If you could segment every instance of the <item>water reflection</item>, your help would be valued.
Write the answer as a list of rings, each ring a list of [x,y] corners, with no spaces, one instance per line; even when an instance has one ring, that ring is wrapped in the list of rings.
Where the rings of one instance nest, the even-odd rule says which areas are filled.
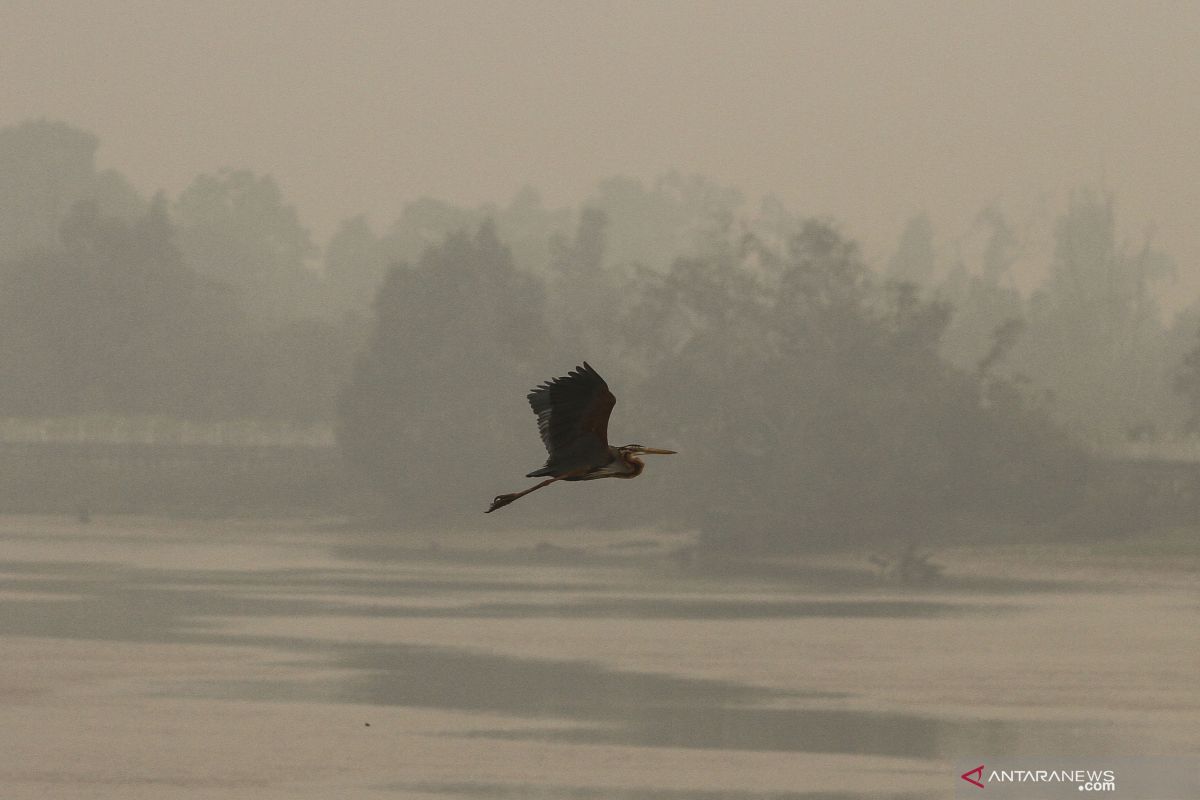
[[[734,682],[619,670],[580,660],[511,657],[475,650],[230,633],[213,620],[232,617],[504,617],[520,619],[547,617],[715,620],[800,617],[925,619],[997,610],[995,606],[901,599],[761,600],[607,596],[601,584],[418,576],[396,577],[362,568],[258,571],[189,570],[64,562],[0,562],[0,589],[19,598],[0,601],[0,635],[269,647],[288,655],[291,678],[191,685],[178,691],[228,699],[288,699],[485,712],[548,721],[545,726],[515,730],[479,729],[468,735],[637,746],[872,755],[930,759],[955,751],[1010,753],[1029,741],[1085,742],[1082,732],[1059,725],[974,720],[966,724],[914,713],[879,713],[836,708],[837,694],[774,691]],[[403,598],[449,596],[463,604],[452,608],[380,603],[375,598]],[[547,602],[471,602],[480,595],[512,591],[536,594]],[[556,603],[556,594],[587,595]],[[297,680],[296,672],[322,677]],[[338,678],[329,677],[329,666],[338,667]]]
[[[553,594],[604,593],[604,588],[592,584],[402,578],[387,578],[333,570],[286,570],[255,572],[133,568],[119,565],[70,562],[1,562],[0,589],[40,595],[61,595],[62,599],[27,599],[0,619],[0,634],[169,642],[194,641],[194,631],[210,625],[201,618],[247,616],[283,616],[312,617],[326,615],[378,617],[683,619],[696,620],[801,618],[805,617],[886,618],[926,618],[979,611],[979,606],[947,602],[871,599],[806,601],[718,599],[682,599],[663,597],[588,597],[558,602],[470,602],[471,595],[510,592]],[[415,598],[432,596],[456,598],[454,606],[379,604],[358,598]]]
[[[340,697],[347,701],[383,705],[420,706],[570,720],[577,725],[515,730],[479,730],[477,736],[642,746],[823,753],[846,753],[931,759],[943,755],[947,742],[989,753],[1012,752],[1022,732],[1014,725],[1000,722],[953,723],[920,715],[777,706],[839,698],[833,693],[778,692],[731,682],[693,679],[608,669],[584,662],[518,659],[458,650],[375,647],[344,653],[338,665],[354,668],[359,677],[340,685]]]
[[[461,783],[427,784],[402,784],[386,787],[392,790],[403,790],[446,795],[467,800],[486,797],[493,800],[526,799],[545,800],[927,800],[928,795],[884,793],[855,794],[841,793],[813,793],[775,792],[759,793],[728,791],[702,791],[651,789],[623,789],[611,787],[545,786],[525,784]]]

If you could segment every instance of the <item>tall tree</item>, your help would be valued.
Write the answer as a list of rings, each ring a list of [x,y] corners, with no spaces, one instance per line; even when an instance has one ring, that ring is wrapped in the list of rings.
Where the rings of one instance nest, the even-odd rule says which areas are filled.
[[[531,273],[545,273],[550,258],[549,245],[551,238],[569,229],[572,212],[568,209],[547,209],[536,191],[527,187],[516,193],[507,205],[489,203],[473,208],[464,208],[442,200],[426,197],[406,204],[400,216],[382,236],[382,244],[391,262],[417,260],[428,247],[439,243],[447,236],[463,229],[474,229],[490,219],[499,237],[510,247],[515,261]]]
[[[987,381],[1003,385],[999,379],[953,368],[940,357],[939,345],[952,313],[947,303],[923,299],[912,283],[878,286],[856,247],[829,224],[809,220],[791,241],[787,252],[760,256],[752,240],[745,248],[723,248],[713,257],[677,260],[667,274],[648,278],[626,328],[648,366],[637,395],[654,414],[654,441],[687,442],[687,457],[655,479],[670,484],[660,494],[680,497],[676,512],[715,543],[782,548],[923,535],[938,517],[972,506],[1007,514],[1022,494],[1039,499],[1038,514],[1055,514],[1047,497],[1068,505],[1069,482],[1079,474],[1071,445],[1043,424],[1018,393],[989,401]],[[758,262],[776,265],[770,272],[753,268]]]
[[[647,186],[639,180],[626,177],[615,177],[600,182],[584,205],[606,213],[609,224],[609,258],[616,264],[640,263],[657,270],[666,269],[677,256],[699,253],[712,229],[724,229],[745,200],[737,190],[718,185],[700,176],[669,172]]]
[[[339,442],[348,460],[405,514],[430,513],[447,491],[464,496],[454,507],[467,510],[489,495],[489,476],[512,461],[511,454],[527,436],[518,436],[512,421],[520,405],[498,403],[498,398],[519,398],[535,378],[531,360],[547,348],[543,289],[539,281],[517,270],[508,249],[501,244],[491,223],[484,223],[473,236],[460,232],[427,249],[416,266],[401,264],[391,268],[375,300],[375,318],[367,347],[339,401]],[[530,448],[531,464],[537,450]]]
[[[326,246],[324,256],[324,279],[327,292],[336,311],[367,311],[384,278],[389,262],[389,257],[383,244],[372,230],[365,216],[360,215],[344,221]]]
[[[247,170],[223,170],[218,173],[200,175],[179,195],[173,210],[179,230],[179,245],[187,261],[200,273],[231,285],[244,294],[246,306],[268,323],[312,313],[318,277],[309,262],[318,253],[293,206],[286,203],[274,178]]]
[[[56,247],[61,223],[77,203],[84,200],[94,203],[99,212],[131,220],[145,211],[145,203],[118,172],[96,170],[95,154],[99,141],[95,136],[65,123],[38,120],[0,128],[0,259],[18,257],[35,249]]]
[[[202,279],[184,264],[175,244],[164,197],[159,196],[142,218],[131,224],[100,213],[94,202],[80,202],[62,223],[62,247],[6,263],[0,289],[0,365],[7,390],[4,397],[11,413],[48,414],[102,411],[133,414],[162,413],[196,417],[240,415],[242,391],[238,341],[245,322],[230,293]]]
[[[1056,224],[1054,257],[1046,284],[1031,297],[1028,332],[1013,354],[1035,380],[1054,390],[1062,417],[1081,421],[1101,441],[1111,443],[1124,437],[1126,430],[1157,414],[1168,394],[1170,368],[1164,360],[1162,327],[1153,285],[1171,272],[1170,262],[1147,242],[1135,250],[1122,246],[1117,237],[1113,198],[1086,191],[1076,193],[1069,208]]]
[[[1187,407],[1187,414],[1184,425],[1185,433],[1194,434],[1200,431],[1200,341],[1196,341],[1192,349],[1187,352],[1176,371],[1173,381],[1173,387],[1177,394],[1182,397]]]
[[[608,220],[604,211],[585,207],[580,213],[574,237],[570,239],[560,234],[553,236],[550,242],[551,262],[550,280],[551,306],[550,322],[554,337],[568,359],[586,357],[602,363],[612,360],[621,351],[622,339],[620,327],[626,322],[619,282],[624,275],[619,267],[605,267]]]
[[[922,213],[915,216],[908,221],[895,251],[888,262],[887,273],[892,280],[899,282],[909,282],[922,286],[928,285],[933,277],[936,265],[932,223],[926,214]]]
[[[942,344],[942,353],[954,364],[964,369],[971,369],[984,360],[989,360],[989,367],[999,366],[999,359],[989,357],[995,343],[994,335],[999,328],[1014,320],[1024,321],[1027,312],[1023,298],[1014,285],[1012,267],[1020,253],[1020,241],[1001,209],[992,206],[983,210],[976,218],[977,229],[982,228],[986,238],[979,264],[973,269],[961,261],[949,272],[937,287],[937,294],[950,303],[955,311]],[[1017,329],[1012,327],[1005,329],[1014,335]],[[1016,344],[1015,339],[1007,348]]]

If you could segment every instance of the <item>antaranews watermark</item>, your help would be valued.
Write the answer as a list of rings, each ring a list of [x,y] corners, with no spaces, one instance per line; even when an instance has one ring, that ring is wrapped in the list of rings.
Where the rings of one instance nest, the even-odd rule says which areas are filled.
[[[1030,758],[982,758],[970,766],[959,770],[955,780],[957,798],[973,797],[977,800],[1002,800],[1006,798],[1061,798],[1095,795],[1122,800],[1197,800],[1200,796],[1200,759],[1164,757]]]

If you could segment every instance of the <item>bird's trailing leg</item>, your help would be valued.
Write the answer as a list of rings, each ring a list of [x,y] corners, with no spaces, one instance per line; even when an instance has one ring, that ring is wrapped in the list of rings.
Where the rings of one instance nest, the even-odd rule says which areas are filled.
[[[544,487],[560,479],[556,477],[548,479],[525,490],[517,493],[499,495],[494,498],[490,507],[485,513],[489,513],[509,504],[522,497],[536,490]]]

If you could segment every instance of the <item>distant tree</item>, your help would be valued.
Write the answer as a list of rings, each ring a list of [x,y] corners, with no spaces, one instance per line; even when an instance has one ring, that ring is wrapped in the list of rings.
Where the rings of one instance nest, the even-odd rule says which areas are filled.
[[[952,314],[948,303],[925,299],[911,282],[878,286],[856,247],[827,222],[806,221],[783,254],[760,255],[755,240],[707,258],[677,260],[665,276],[648,278],[626,328],[647,366],[635,407],[651,410],[655,441],[687,442],[687,458],[654,478],[669,485],[658,494],[679,498],[674,513],[702,530],[709,544],[779,549],[924,535],[940,516],[973,508],[1006,515],[1016,508],[1015,498],[1030,497],[1039,514],[1052,516],[1071,506],[1071,482],[1079,473],[1076,449],[1017,393],[989,398],[989,386],[1007,387],[1003,381],[954,368],[940,357],[939,346]],[[754,262],[778,265],[768,272],[752,268]]]
[[[367,311],[384,278],[390,260],[384,246],[372,230],[365,216],[359,215],[343,222],[326,247],[324,255],[324,280],[333,308],[339,311]]]
[[[785,206],[781,200],[773,196],[765,196],[761,201],[756,213],[746,221],[746,233],[762,244],[769,250],[783,252],[791,240],[799,233],[804,221]]]
[[[100,141],[95,136],[65,123],[41,120],[26,122],[0,129],[0,259],[15,258],[33,250],[57,247],[60,224],[79,201],[90,201],[101,213],[130,220],[145,212],[145,202],[117,172],[97,172],[94,155]]]
[[[1182,362],[1174,377],[1173,387],[1177,394],[1182,397],[1187,406],[1188,412],[1184,425],[1185,433],[1194,434],[1200,431],[1200,342],[1199,340],[1189,352],[1183,357]]]
[[[596,275],[602,270],[606,246],[606,230],[608,226],[608,215],[600,209],[584,207],[580,212],[574,240],[570,241],[560,234],[551,237],[552,265],[556,272],[565,275]]]
[[[1054,390],[1061,417],[1081,421],[1097,439],[1110,442],[1122,439],[1130,425],[1165,413],[1170,367],[1165,360],[1163,330],[1153,290],[1155,282],[1171,273],[1170,261],[1147,243],[1133,252],[1118,243],[1113,198],[1079,191],[1055,228],[1055,255],[1046,284],[1031,297],[1028,332],[1012,355],[1035,381]]]
[[[512,422],[520,404],[500,405],[497,398],[509,397],[517,402],[534,379],[533,358],[547,348],[543,289],[539,282],[516,269],[509,250],[501,244],[491,223],[484,223],[472,237],[460,232],[427,249],[416,266],[400,264],[390,269],[375,300],[375,317],[367,345],[339,402],[338,440],[349,462],[405,515],[427,514],[447,492],[473,490],[458,508],[472,508],[491,495],[487,478],[503,464],[510,466],[515,443],[529,439],[528,431]]]
[[[891,280],[902,283],[907,282],[922,286],[929,285],[936,267],[932,224],[928,216],[922,213],[909,220],[901,236],[897,249],[888,261],[887,274]]]
[[[996,366],[1002,362],[1017,343],[1025,327],[1025,323],[1019,318],[1009,318],[994,328],[992,345],[976,365],[976,373],[981,376],[987,377]]]
[[[200,273],[228,284],[243,294],[247,308],[267,324],[313,313],[317,288],[317,276],[310,263],[317,251],[293,206],[287,204],[274,178],[244,170],[223,170],[219,173],[199,175],[179,196],[174,207],[180,248],[186,261]]]
[[[603,363],[613,359],[620,353],[623,340],[620,328],[626,322],[621,293],[621,281],[626,276],[620,267],[605,267],[608,219],[603,211],[585,207],[580,213],[574,237],[570,239],[560,234],[553,236],[550,242],[551,264],[549,283],[551,300],[549,318],[554,338],[567,359],[585,356]]]
[[[184,264],[175,245],[164,197],[159,196],[143,217],[132,224],[101,214],[93,202],[79,202],[62,224],[62,246],[4,264],[0,294],[0,365],[6,390],[3,401],[9,413],[41,415],[100,411],[131,414],[162,413],[199,417],[235,415],[242,411],[238,338],[245,320],[229,292],[200,278]]]
[[[985,229],[987,237],[979,267],[973,270],[961,261],[946,275],[937,288],[937,294],[951,305],[955,311],[940,348],[945,357],[960,368],[970,369],[987,359],[995,342],[993,334],[1011,320],[1021,321],[1023,327],[1027,311],[1023,298],[1014,285],[1011,269],[1020,252],[1020,242],[1004,214],[996,207],[989,207],[978,215],[977,224]],[[997,365],[999,361],[992,358],[988,367]]]
[[[510,248],[515,262],[527,271],[544,275],[550,258],[548,246],[552,237],[569,229],[572,212],[568,209],[547,209],[536,191],[527,187],[518,192],[506,206],[490,203],[473,208],[463,208],[441,200],[425,197],[407,204],[399,217],[382,237],[382,245],[390,262],[417,260],[428,247],[438,244],[447,236],[458,231],[476,228],[490,219],[498,235]]]
[[[544,276],[552,259],[550,245],[553,240],[569,230],[574,213],[570,208],[549,208],[545,206],[539,193],[528,185],[516,193],[507,206],[495,209],[485,208],[485,217],[493,219],[497,234],[511,250],[514,262],[527,271]]]
[[[997,206],[993,205],[982,210],[977,218],[977,223],[986,226],[989,232],[982,259],[982,277],[988,285],[999,285],[1011,279],[1009,271],[1021,253],[1021,241],[1005,215]]]
[[[390,262],[415,262],[431,247],[438,246],[450,235],[459,231],[476,228],[487,218],[485,210],[462,208],[441,200],[429,197],[424,197],[405,204],[400,215],[385,233],[382,240]]]
[[[616,264],[639,263],[658,270],[667,268],[673,259],[681,255],[699,253],[708,233],[714,228],[723,229],[743,203],[745,198],[737,190],[717,185],[700,176],[685,176],[675,171],[658,178],[648,187],[638,180],[626,177],[616,177],[601,181],[584,205],[604,212],[608,220],[609,238],[609,259]]]

